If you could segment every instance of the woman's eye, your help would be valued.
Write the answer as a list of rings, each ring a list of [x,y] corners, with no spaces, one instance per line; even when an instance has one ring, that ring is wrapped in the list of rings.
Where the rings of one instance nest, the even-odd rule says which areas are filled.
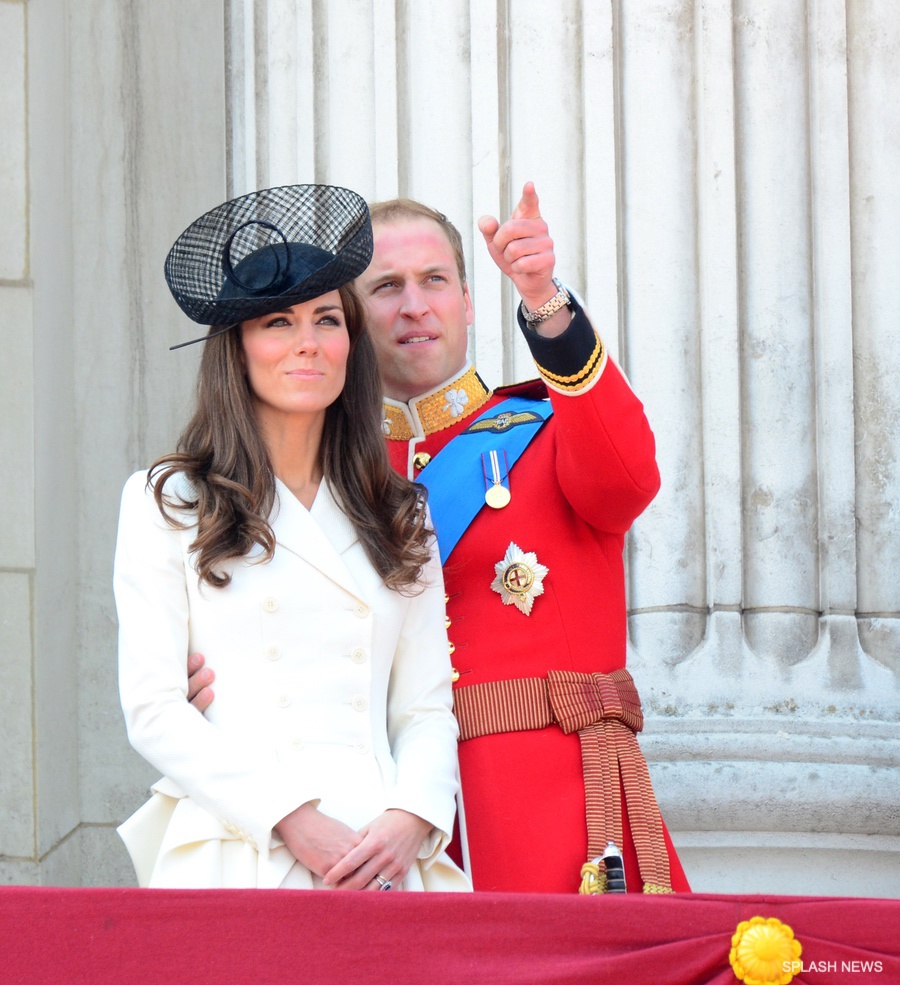
[[[320,320],[318,324],[327,327],[335,327],[341,324],[340,320],[336,316],[332,316],[328,315],[330,316],[325,316]]]
[[[279,327],[283,327],[289,324],[288,320],[283,317],[277,317],[267,321],[264,327],[269,328]]]

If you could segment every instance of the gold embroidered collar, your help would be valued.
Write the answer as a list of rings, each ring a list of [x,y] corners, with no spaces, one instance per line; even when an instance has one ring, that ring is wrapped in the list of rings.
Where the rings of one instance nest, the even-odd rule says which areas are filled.
[[[382,428],[388,440],[408,441],[416,437],[420,438],[442,430],[478,411],[492,395],[471,364],[467,364],[462,373],[433,390],[414,398],[407,403],[384,398]]]

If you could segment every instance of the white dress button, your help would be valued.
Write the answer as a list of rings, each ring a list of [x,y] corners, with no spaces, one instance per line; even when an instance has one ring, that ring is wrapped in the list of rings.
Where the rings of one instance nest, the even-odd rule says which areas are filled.
[[[369,744],[363,741],[358,741],[355,746],[357,752],[361,754],[366,754],[369,750]]]
[[[350,655],[353,662],[357,664],[361,664],[365,662],[367,658],[367,655],[365,649],[361,647],[357,647],[352,650]]]
[[[290,706],[292,702],[292,698],[287,694],[283,694],[278,697],[277,702],[278,706],[282,708],[286,708]]]
[[[279,647],[275,645],[270,645],[266,650],[266,656],[269,660],[274,661],[278,660],[280,658],[281,652]]]
[[[368,616],[369,612],[369,607],[365,603],[361,602],[357,602],[354,607],[354,614],[359,618],[364,618]]]
[[[278,608],[278,603],[276,599],[270,597],[265,599],[262,604],[265,611],[270,612],[275,612]]]
[[[368,707],[368,701],[366,697],[359,695],[356,696],[351,699],[351,705],[353,709],[359,712],[364,712]]]

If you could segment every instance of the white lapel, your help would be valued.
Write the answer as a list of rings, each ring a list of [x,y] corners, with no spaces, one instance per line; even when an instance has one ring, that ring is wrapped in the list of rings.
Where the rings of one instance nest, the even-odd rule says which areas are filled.
[[[355,528],[337,504],[324,478],[320,484],[312,509],[308,511],[276,476],[277,499],[270,522],[278,544],[314,566],[327,577],[358,598],[363,598],[359,587],[342,556],[357,540]]]

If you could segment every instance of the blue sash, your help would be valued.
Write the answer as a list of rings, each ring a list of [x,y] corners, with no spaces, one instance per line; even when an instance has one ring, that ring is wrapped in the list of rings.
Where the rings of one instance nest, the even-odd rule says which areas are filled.
[[[550,401],[512,397],[486,411],[446,445],[422,471],[416,480],[426,486],[429,492],[429,504],[437,536],[442,565],[446,562],[458,542],[479,511],[485,506],[485,481],[482,456],[491,451],[505,452],[505,462],[508,473],[553,411]]]

